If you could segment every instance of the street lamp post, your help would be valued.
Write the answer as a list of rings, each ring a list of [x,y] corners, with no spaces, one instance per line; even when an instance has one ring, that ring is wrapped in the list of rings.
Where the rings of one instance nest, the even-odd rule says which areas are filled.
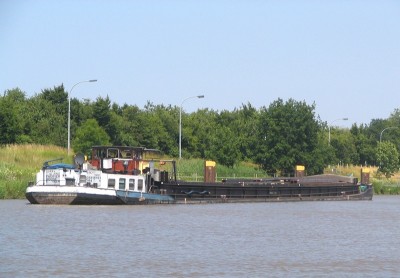
[[[182,135],[182,107],[184,102],[189,99],[194,98],[204,98],[204,95],[199,95],[197,96],[192,96],[185,99],[181,102],[180,110],[179,121],[179,159],[181,159],[182,155],[181,145]]]
[[[93,80],[89,80],[81,81],[73,85],[71,89],[68,94],[68,147],[67,145],[68,152],[68,156],[70,153],[70,133],[71,109],[71,94],[74,87],[82,83],[89,82],[97,82],[97,79],[91,79]]]
[[[398,127],[388,127],[384,129],[383,129],[380,134],[380,144],[382,140],[382,135],[385,130],[390,129],[394,129]]]
[[[336,119],[331,122],[328,126],[328,143],[330,146],[331,137],[330,132],[330,128],[332,124],[336,121],[343,120],[343,121],[347,121],[349,119],[347,118],[338,118],[340,119]]]

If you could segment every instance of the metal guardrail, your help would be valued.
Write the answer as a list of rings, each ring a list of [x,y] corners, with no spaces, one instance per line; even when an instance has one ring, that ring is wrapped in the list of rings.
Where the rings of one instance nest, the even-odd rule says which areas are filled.
[[[199,182],[203,182],[204,180],[204,176],[202,172],[201,174],[194,172],[196,173],[183,173],[177,172],[177,179],[179,180],[192,181]],[[218,174],[216,174],[216,181],[220,181],[228,179],[257,179],[261,177],[257,175],[250,175],[246,176],[240,175],[241,176],[236,175],[230,176],[218,176]],[[263,178],[265,177],[264,175]]]

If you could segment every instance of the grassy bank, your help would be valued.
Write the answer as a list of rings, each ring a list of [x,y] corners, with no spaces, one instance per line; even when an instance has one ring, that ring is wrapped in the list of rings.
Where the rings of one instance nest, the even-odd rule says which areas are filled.
[[[0,199],[12,199],[25,198],[24,194],[29,181],[34,181],[36,173],[42,166],[44,161],[57,158],[64,158],[63,162],[72,163],[72,157],[67,158],[67,150],[63,148],[53,146],[33,145],[7,145],[0,147]],[[224,177],[251,177],[264,176],[263,172],[252,164],[243,162],[233,168],[229,168],[222,165],[217,165],[217,169],[219,180]],[[190,179],[190,180],[203,179],[204,160],[200,159],[182,159],[177,162],[178,176]]]
[[[53,146],[33,145],[7,145],[0,147],[0,199],[10,199],[23,198],[28,182],[35,180],[35,175],[42,165],[44,161],[57,158],[64,158],[63,162],[70,163],[73,157],[67,157],[67,150],[63,148]],[[259,169],[256,165],[247,162],[243,162],[232,168],[226,167],[222,165],[217,165],[217,180],[219,181],[224,178],[257,177],[265,177],[264,172]],[[183,159],[177,161],[178,179],[197,180],[203,180],[204,159]],[[380,179],[376,178],[376,168],[370,167],[371,178],[376,194],[400,194],[400,175],[395,176],[391,179]],[[327,168],[325,173],[331,173],[345,175],[352,175],[360,179],[360,166],[353,167]]]
[[[389,195],[400,195],[400,185],[398,180],[388,179],[390,180],[383,180],[373,179],[372,184],[373,182],[374,188],[374,193],[380,195],[380,194]]]
[[[241,162],[239,165],[235,165],[232,169],[223,165],[219,165],[217,164],[216,168],[217,176],[217,180],[220,181],[224,178],[230,178],[249,177],[265,177],[265,173],[261,170],[254,164],[245,162]],[[182,159],[177,161],[177,173],[178,179],[189,180],[203,180],[204,170],[204,160],[200,159]]]
[[[66,149],[53,146],[31,145],[8,145],[0,147],[0,199],[9,199],[24,198],[24,194],[29,181],[34,181],[36,172],[37,172],[46,160],[63,157],[67,158],[67,154]]]
[[[374,187],[374,193],[380,195],[380,194],[391,195],[400,195],[400,173],[396,173],[392,178],[388,179],[377,173],[377,167],[371,167],[367,167],[370,172],[370,180]],[[361,166],[343,166],[341,167],[337,167],[326,169],[325,173],[335,173],[348,176],[349,175],[356,177],[360,180],[361,172]]]

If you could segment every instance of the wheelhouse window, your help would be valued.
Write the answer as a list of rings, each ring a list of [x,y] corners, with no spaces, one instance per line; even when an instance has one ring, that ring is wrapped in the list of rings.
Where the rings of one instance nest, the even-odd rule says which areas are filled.
[[[143,181],[144,180],[140,179],[138,181],[138,191],[142,191],[143,189]]]
[[[135,179],[129,179],[129,190],[135,190]]]
[[[118,149],[112,148],[108,149],[107,150],[107,158],[118,158],[119,156],[119,154]]]
[[[124,178],[120,178],[119,181],[119,189],[121,190],[125,190],[126,179]]]
[[[108,188],[115,188],[115,179],[108,179]]]
[[[121,156],[121,157],[126,159],[130,159],[132,158],[132,154],[130,150],[120,150]]]

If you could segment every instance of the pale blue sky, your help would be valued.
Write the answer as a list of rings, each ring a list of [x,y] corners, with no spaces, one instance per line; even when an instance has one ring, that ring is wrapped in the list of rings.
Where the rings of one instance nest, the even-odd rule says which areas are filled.
[[[279,97],[285,100],[290,98],[316,105],[316,114],[329,123],[339,118],[348,117],[349,122],[334,122],[339,126],[349,126],[353,123],[370,123],[371,119],[386,118],[400,105],[400,1],[305,1],[255,1],[249,0],[215,1],[104,1],[84,0],[78,1],[0,0],[0,92],[18,87],[30,96],[63,83],[68,92],[76,82],[88,79],[98,79],[98,83],[86,83],[73,88],[72,97],[94,99],[108,95],[113,102],[135,104],[142,108],[149,101],[155,104],[180,105],[184,98],[204,93],[205,99],[192,99],[184,102],[184,111],[192,112],[200,108],[230,111],[250,102],[256,108],[268,105]]]

